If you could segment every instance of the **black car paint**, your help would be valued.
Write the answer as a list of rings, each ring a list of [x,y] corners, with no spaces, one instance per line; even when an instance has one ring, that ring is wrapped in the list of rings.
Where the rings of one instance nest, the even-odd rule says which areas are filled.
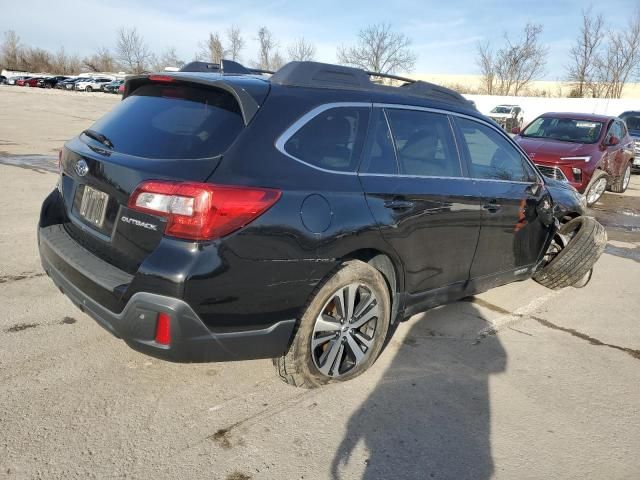
[[[558,209],[557,216],[582,214],[575,192],[541,177],[534,193],[524,191],[525,187],[463,179],[394,179],[392,188],[380,177],[315,170],[275,149],[274,141],[301,116],[321,104],[347,102],[393,104],[408,103],[485,120],[478,112],[461,105],[393,94],[280,86],[249,77],[224,78],[241,101],[257,104],[254,112],[246,117],[248,125],[222,157],[201,160],[157,161],[122,155],[103,148],[102,144],[82,135],[69,141],[63,150],[60,186],[44,201],[39,226],[41,235],[59,224],[87,255],[101,258],[131,277],[131,281],[106,290],[99,279],[79,272],[39,241],[44,267],[59,287],[111,332],[124,338],[132,347],[158,357],[176,361],[228,360],[277,356],[285,352],[296,322],[317,286],[348,258],[359,258],[379,266],[392,290],[394,322],[430,307],[510,282],[530,277],[552,237],[555,226],[541,223],[535,214],[539,200],[550,193]],[[147,179],[191,180],[225,184],[278,188],[283,192],[279,201],[259,218],[235,233],[214,241],[194,242],[150,234],[122,223],[123,216],[161,223],[161,219],[126,210],[127,198],[140,182]],[[180,300],[195,313],[208,334],[191,330],[194,338],[177,338],[175,347],[154,346],[151,328],[141,326],[142,340],[131,333],[137,317],[124,321],[118,317],[137,294],[149,293]],[[108,193],[111,199],[104,230],[97,232],[73,215],[78,193],[87,184]],[[413,203],[412,209],[396,211],[385,206],[391,190]],[[502,269],[490,268],[498,254],[493,241],[509,259]],[[506,207],[497,215],[482,206],[497,197]],[[90,174],[80,178],[72,167],[81,158],[87,162]],[[520,221],[525,227],[522,248],[517,248],[514,229]],[[108,320],[86,306],[95,303],[109,310]],[[475,279],[468,276],[474,268],[479,272]],[[124,98],[132,91],[128,80]],[[146,77],[135,77],[134,82],[144,82]],[[190,342],[201,347],[189,350]],[[207,77],[192,76],[203,82]]]

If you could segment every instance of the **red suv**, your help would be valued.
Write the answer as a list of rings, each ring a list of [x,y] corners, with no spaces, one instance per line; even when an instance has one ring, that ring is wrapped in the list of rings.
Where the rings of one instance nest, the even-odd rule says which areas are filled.
[[[616,193],[623,193],[629,185],[633,158],[633,142],[623,121],[615,117],[577,113],[546,113],[534,120],[521,132],[517,128],[512,131],[517,134],[515,139],[528,154],[544,175],[568,182],[580,192],[585,194],[588,206],[597,202],[607,188]]]

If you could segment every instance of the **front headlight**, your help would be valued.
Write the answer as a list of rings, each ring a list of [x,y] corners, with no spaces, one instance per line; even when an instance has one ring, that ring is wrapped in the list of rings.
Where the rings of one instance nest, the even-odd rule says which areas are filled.
[[[581,161],[588,162],[591,160],[591,156],[577,156],[573,157],[561,157],[560,160],[567,161]]]

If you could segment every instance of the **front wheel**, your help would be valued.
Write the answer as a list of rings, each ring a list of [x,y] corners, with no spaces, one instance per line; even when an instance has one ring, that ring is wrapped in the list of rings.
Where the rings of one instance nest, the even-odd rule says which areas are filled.
[[[335,381],[344,381],[355,377],[367,370],[374,362],[382,349],[388,332],[390,320],[390,297],[386,282],[380,272],[364,262],[353,260],[346,263],[317,290],[303,315],[292,343],[285,355],[274,360],[274,365],[283,381],[298,387],[313,388]]]
[[[86,92],[90,92],[88,93],[92,92],[92,87],[88,86],[86,88]]]
[[[588,206],[590,207],[594,204],[601,198],[607,187],[607,177],[606,173],[601,170],[596,170],[585,192],[586,201]]]

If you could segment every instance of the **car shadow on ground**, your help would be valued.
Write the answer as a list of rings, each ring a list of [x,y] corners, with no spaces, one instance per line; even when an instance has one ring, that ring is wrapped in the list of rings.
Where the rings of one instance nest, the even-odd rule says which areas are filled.
[[[490,478],[494,471],[490,439],[490,406],[488,384],[491,375],[503,372],[506,366],[506,353],[497,336],[489,336],[478,341],[479,333],[489,325],[482,314],[472,303],[462,301],[421,314],[421,318],[412,320],[413,326],[405,333],[400,328],[392,343],[401,344],[396,355],[375,389],[349,420],[347,430],[332,462],[333,478],[352,478],[342,468],[350,462],[351,455],[362,441],[368,454],[362,479],[468,479],[481,480]]]

